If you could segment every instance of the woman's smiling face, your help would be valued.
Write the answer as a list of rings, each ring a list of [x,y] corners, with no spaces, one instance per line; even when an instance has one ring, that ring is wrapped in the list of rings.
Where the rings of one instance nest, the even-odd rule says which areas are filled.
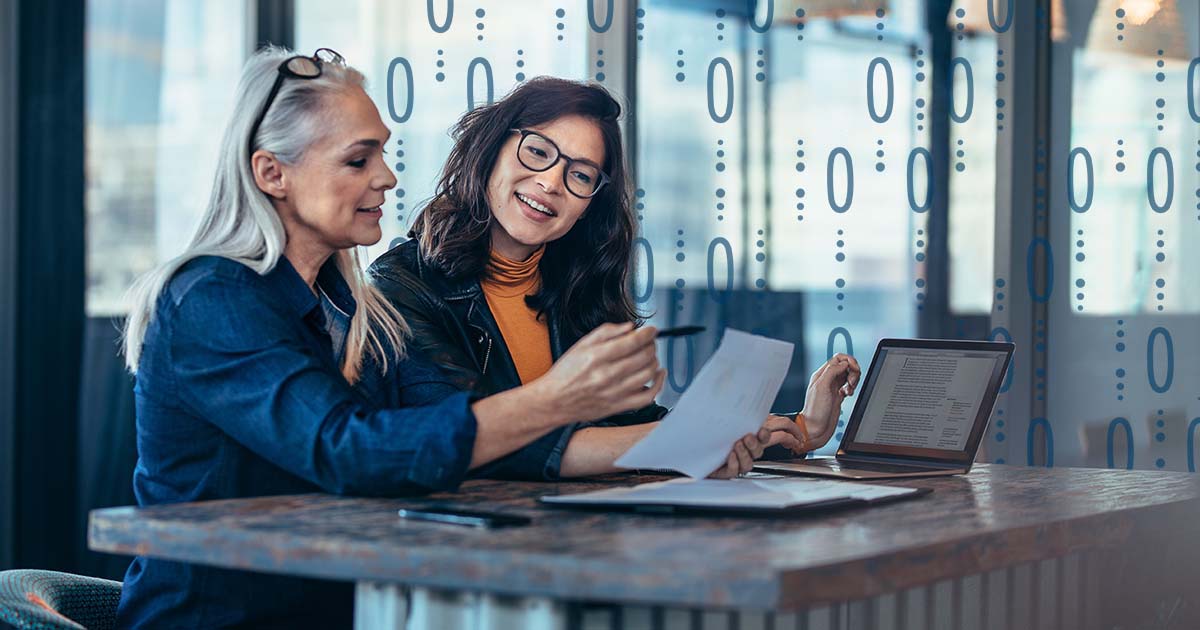
[[[567,167],[567,159],[563,156],[548,170],[537,172],[525,167],[516,154],[523,135],[514,131],[501,148],[487,184],[487,199],[494,219],[491,229],[491,246],[494,251],[509,259],[524,260],[541,246],[567,234],[587,209],[591,199],[578,197],[567,190],[564,181],[564,171]],[[599,125],[584,116],[568,115],[528,129],[538,133],[557,145],[562,155],[579,161],[590,162],[601,169],[605,162],[604,140]]]

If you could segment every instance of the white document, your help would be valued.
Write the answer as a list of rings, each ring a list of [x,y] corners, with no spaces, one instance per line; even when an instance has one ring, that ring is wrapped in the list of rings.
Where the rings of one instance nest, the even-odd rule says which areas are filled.
[[[747,433],[755,433],[765,421],[790,365],[794,344],[727,328],[720,346],[705,364],[674,407],[652,431],[615,461],[615,466],[627,468],[667,469],[681,472],[691,477],[706,477],[722,465],[735,442]]]
[[[678,479],[569,495],[543,496],[542,501],[546,503],[588,505],[665,505],[681,507],[714,508],[768,508],[779,509],[837,501],[860,500],[869,502],[918,492],[918,489],[865,484],[846,481],[771,477],[723,480],[707,479]]]

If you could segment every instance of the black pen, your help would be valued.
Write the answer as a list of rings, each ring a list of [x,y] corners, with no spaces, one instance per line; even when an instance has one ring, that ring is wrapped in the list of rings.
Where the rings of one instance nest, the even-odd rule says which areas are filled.
[[[705,330],[704,326],[691,325],[664,329],[657,331],[656,338],[675,337],[686,336],[698,333]]]

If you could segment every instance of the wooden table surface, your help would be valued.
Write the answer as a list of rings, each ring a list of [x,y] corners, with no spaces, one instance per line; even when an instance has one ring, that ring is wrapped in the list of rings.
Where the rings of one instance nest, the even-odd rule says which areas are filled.
[[[91,512],[88,543],[93,550],[277,573],[582,600],[751,609],[797,610],[818,603],[859,599],[944,579],[1092,549],[1121,549],[1140,544],[1169,557],[1176,538],[1187,541],[1200,513],[1200,479],[1185,473],[979,465],[967,476],[885,482],[893,485],[934,488],[931,495],[892,504],[802,517],[707,517],[588,512],[539,505],[537,497],[657,480],[661,477],[618,475],[566,484],[470,481],[458,493],[411,499],[364,499],[315,494],[230,500],[143,508],[110,508]],[[490,531],[398,519],[396,509],[436,501],[522,513],[535,518],[532,526]]]

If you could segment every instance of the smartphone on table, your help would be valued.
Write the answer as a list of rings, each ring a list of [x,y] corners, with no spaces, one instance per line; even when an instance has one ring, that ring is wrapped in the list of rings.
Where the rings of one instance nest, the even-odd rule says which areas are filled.
[[[490,529],[528,525],[532,522],[531,518],[522,515],[467,509],[462,509],[450,506],[437,504],[418,508],[406,508],[398,510],[399,517],[406,520],[432,522],[465,526],[486,529]]]

